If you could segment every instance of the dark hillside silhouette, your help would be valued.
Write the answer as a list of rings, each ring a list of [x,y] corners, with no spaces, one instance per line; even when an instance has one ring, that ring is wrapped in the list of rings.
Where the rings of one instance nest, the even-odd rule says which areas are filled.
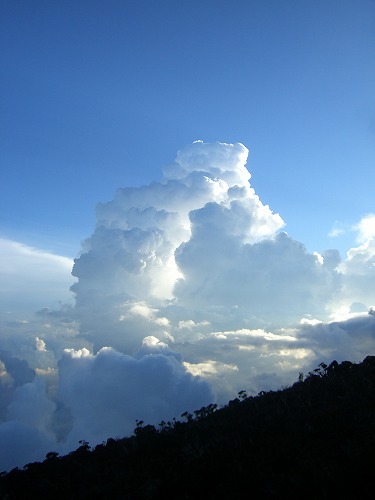
[[[210,405],[191,414],[185,413],[181,416],[185,421],[162,422],[158,428],[138,422],[132,437],[117,440],[111,439],[93,449],[85,442],[75,451],[62,458],[50,451],[43,463],[30,463],[22,470],[16,469],[0,477],[0,499],[184,499],[217,498],[221,499],[308,498],[375,498],[375,357],[371,356],[359,364],[333,362],[328,366],[323,363],[303,381],[302,377],[291,387],[275,392],[263,392],[255,397],[247,397],[244,391],[222,408]]]

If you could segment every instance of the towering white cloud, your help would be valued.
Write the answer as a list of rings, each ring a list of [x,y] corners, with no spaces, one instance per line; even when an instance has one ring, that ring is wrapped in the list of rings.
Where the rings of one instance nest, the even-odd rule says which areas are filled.
[[[274,236],[284,223],[278,214],[273,214],[269,207],[262,204],[249,183],[250,174],[245,167],[248,151],[242,144],[208,144],[198,141],[178,153],[174,163],[164,168],[164,177],[161,182],[138,188],[120,189],[113,201],[97,207],[97,224],[94,234],[85,242],[84,253],[75,262],[73,273],[79,280],[72,288],[76,295],[76,307],[80,314],[81,332],[99,348],[104,343],[106,330],[117,347],[130,351],[136,349],[144,333],[145,324],[140,325],[140,318],[132,315],[132,304],[143,300],[158,309],[177,298],[177,305],[184,307],[188,304],[187,295],[195,294],[197,302],[201,300],[196,288],[201,286],[196,277],[210,274],[218,277],[213,285],[223,290],[220,273],[231,275],[231,283],[235,279],[232,274],[241,273],[247,262],[243,245],[252,244]],[[147,320],[151,334],[161,334],[160,324]],[[209,300],[213,306],[221,305],[224,297],[217,302],[218,293]],[[238,281],[234,287],[241,289],[249,284]],[[193,280],[193,290],[187,290]],[[203,290],[202,299],[208,292]]]

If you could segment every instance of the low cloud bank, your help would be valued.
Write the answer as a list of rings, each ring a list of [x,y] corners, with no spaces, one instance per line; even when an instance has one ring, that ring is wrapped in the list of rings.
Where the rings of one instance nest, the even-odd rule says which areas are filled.
[[[6,361],[1,364],[2,399],[5,403],[0,428],[0,462],[2,468],[8,469],[27,462],[44,459],[47,452],[52,450],[61,453],[66,453],[76,448],[80,440],[84,440],[95,446],[111,437],[120,437],[131,434],[135,427],[136,420],[142,417],[146,423],[156,425],[163,420],[171,420],[186,410],[190,411],[208,404],[213,400],[213,394],[208,383],[191,374],[182,363],[181,356],[154,337],[145,337],[140,350],[133,357],[107,347],[93,354],[86,348],[78,350],[66,349],[58,363],[57,369],[47,371],[31,370],[26,363],[15,358],[9,358],[5,352],[0,355]]]

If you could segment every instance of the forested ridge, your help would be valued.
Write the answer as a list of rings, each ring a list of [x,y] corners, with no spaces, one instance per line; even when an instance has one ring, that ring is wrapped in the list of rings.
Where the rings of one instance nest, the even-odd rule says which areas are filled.
[[[82,442],[78,449],[62,457],[51,451],[43,462],[27,464],[22,470],[16,469],[0,475],[0,499],[189,499],[212,498],[226,499],[301,498],[375,498],[375,356],[369,356],[362,363],[354,364],[348,361],[326,365],[322,363],[303,380],[303,375],[290,387],[249,397],[241,390],[237,398],[220,408],[213,404],[194,412],[181,415],[182,421],[162,422],[157,428],[138,421],[133,436],[121,439],[112,439],[92,449],[88,443]]]

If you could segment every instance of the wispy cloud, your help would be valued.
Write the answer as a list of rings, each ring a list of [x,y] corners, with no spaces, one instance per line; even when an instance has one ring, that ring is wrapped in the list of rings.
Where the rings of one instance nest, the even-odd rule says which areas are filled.
[[[21,313],[29,315],[42,305],[56,308],[60,302],[73,302],[73,297],[69,289],[75,280],[71,275],[73,263],[72,259],[35,248],[8,239],[0,238],[0,278],[1,282],[0,293],[0,310],[2,314],[13,313]]]

